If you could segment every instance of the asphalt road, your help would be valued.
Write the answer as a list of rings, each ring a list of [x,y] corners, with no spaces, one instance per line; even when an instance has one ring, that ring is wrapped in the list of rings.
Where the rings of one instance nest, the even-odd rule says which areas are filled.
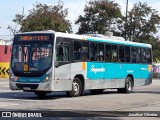
[[[110,117],[109,119],[117,120],[120,119],[128,119],[127,114],[132,113],[134,111],[140,114],[141,112],[144,113],[144,111],[157,114],[160,116],[160,84],[160,80],[153,80],[153,84],[146,86],[135,87],[132,94],[126,94],[118,93],[117,90],[107,89],[103,94],[95,95],[91,94],[89,91],[85,91],[85,96],[77,97],[73,98],[69,97],[64,93],[66,92],[54,92],[50,94],[49,94],[44,98],[43,99],[38,97],[34,94],[30,92],[16,91],[10,91],[8,83],[8,79],[0,79],[0,111],[28,111],[26,110],[33,111],[46,111],[50,112],[50,115],[54,110],[55,111],[57,116],[62,116],[62,117],[56,119],[62,119],[67,115],[71,115],[70,119],[71,118],[75,115],[82,116],[86,119],[89,119],[92,115],[95,120],[98,120],[97,116],[101,116],[101,119],[106,119]],[[137,117],[129,117],[129,119],[133,119],[137,120]],[[151,119],[160,119],[160,117],[159,118],[155,117],[151,117]],[[113,115],[112,111],[119,111],[119,113],[117,112]],[[146,119],[146,117],[140,117],[141,120]],[[121,112],[125,112],[125,116],[123,113],[121,115]],[[66,112],[60,112],[58,111],[68,111]],[[84,119],[84,118],[80,117],[79,119]],[[100,111],[104,111],[105,112],[100,112]],[[106,114],[109,116],[105,116]],[[46,120],[49,119],[48,117]],[[43,118],[38,118],[41,119]]]

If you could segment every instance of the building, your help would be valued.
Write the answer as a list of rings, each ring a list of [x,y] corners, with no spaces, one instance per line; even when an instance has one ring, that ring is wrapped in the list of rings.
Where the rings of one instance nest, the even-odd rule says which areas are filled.
[[[1,40],[0,38],[0,78],[9,78],[9,68],[10,62],[11,52],[12,44],[12,40]]]
[[[12,45],[12,40],[4,40],[0,39],[0,45]]]

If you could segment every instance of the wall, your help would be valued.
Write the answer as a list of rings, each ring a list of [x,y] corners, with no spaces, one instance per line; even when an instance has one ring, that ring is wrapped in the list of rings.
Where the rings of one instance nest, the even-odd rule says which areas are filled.
[[[11,45],[6,47],[5,45],[0,45],[0,78],[9,78],[9,67],[10,63],[11,49],[12,46]],[[6,48],[6,52],[5,54],[5,50]]]

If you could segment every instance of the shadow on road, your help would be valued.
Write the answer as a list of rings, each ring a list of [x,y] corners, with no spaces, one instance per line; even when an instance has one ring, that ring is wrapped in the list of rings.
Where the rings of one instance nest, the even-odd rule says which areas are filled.
[[[17,99],[32,100],[48,100],[56,99],[71,98],[67,96],[65,92],[54,92],[48,93],[45,97],[41,98],[37,96],[32,92],[21,92],[23,91],[17,92],[12,91],[10,92],[1,92],[0,94],[0,98],[13,99]],[[119,93],[115,90],[107,91],[106,90],[101,94],[92,94],[88,91],[85,91],[85,95],[83,96],[88,97],[92,96],[96,95],[96,96],[100,95],[104,95],[109,94],[107,95],[116,94],[125,94],[123,93]],[[160,94],[160,90],[154,90],[156,91],[150,90],[152,91],[147,90],[147,91],[138,90],[134,90],[133,93],[130,94],[139,93],[154,94]]]
[[[156,90],[152,91],[154,90],[148,91],[149,90],[145,91],[139,91],[135,90],[137,91],[133,91],[133,93],[141,93],[154,94],[160,94],[160,90]]]
[[[64,93],[62,93],[54,95],[49,93],[43,98],[41,98],[37,96],[32,92],[2,92],[4,93],[0,93],[0,98],[16,99],[20,99],[31,100],[41,100],[52,99],[67,98],[68,96]]]
[[[45,97],[41,98],[37,96],[32,92],[16,92],[12,91],[10,92],[4,92],[0,93],[0,98],[14,99],[18,99],[33,100],[39,100],[54,99],[58,99],[67,98],[71,98],[67,96],[65,92],[56,92],[48,93]],[[92,94],[88,91],[85,91],[85,95],[83,96],[89,96],[98,95],[113,94],[118,94],[117,91],[105,91],[101,94]]]

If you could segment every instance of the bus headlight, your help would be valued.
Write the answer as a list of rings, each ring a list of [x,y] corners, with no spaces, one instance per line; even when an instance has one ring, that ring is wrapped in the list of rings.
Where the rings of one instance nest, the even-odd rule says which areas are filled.
[[[11,75],[10,74],[9,79],[14,82],[15,81],[13,76]]]
[[[43,82],[48,82],[51,78],[51,73],[49,74],[47,74],[46,77],[45,77]]]
[[[48,81],[49,80],[49,76],[46,76],[45,79],[45,81]]]
[[[14,82],[18,80],[18,77],[14,77],[11,75],[9,75],[9,79],[13,82]]]
[[[19,78],[18,76],[14,76],[13,74],[9,73],[9,80],[13,82],[17,81]]]

